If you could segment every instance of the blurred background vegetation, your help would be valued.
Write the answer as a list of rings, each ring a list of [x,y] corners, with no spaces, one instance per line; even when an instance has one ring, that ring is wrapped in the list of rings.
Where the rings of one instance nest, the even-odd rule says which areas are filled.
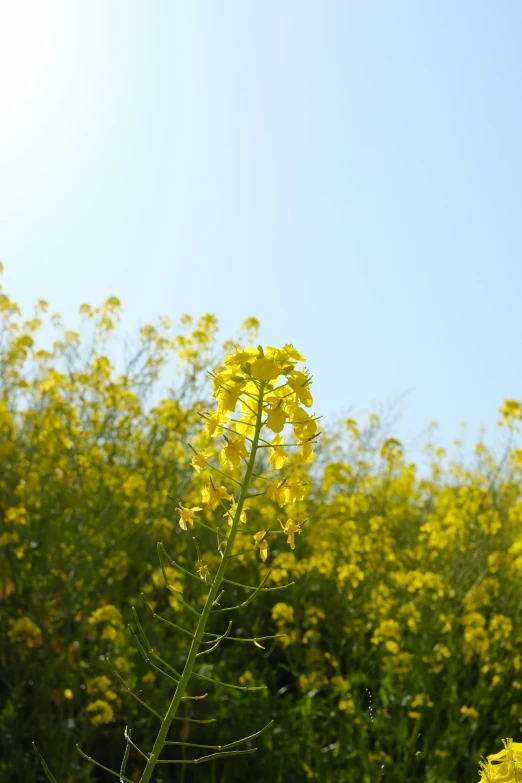
[[[521,452],[513,446],[522,407],[509,399],[501,407],[500,421],[507,434],[505,452],[498,458],[479,442],[471,466],[450,460],[443,449],[427,446],[429,469],[420,471],[376,415],[364,423],[350,419],[324,431],[316,461],[307,468],[307,494],[294,515],[309,518],[294,552],[272,544],[266,566],[253,552],[237,558],[237,581],[257,584],[269,565],[271,585],[296,582],[284,591],[264,594],[233,618],[235,633],[248,637],[284,632],[286,636],[262,644],[223,645],[205,662],[209,674],[231,682],[267,684],[269,690],[247,694],[210,686],[205,701],[184,702],[185,719],[217,718],[210,726],[179,720],[172,738],[218,745],[252,733],[274,717],[276,727],[257,740],[258,753],[195,767],[187,765],[158,771],[155,780],[205,783],[243,780],[342,783],[454,783],[477,778],[477,758],[500,745],[501,736],[518,736],[522,722],[522,545]],[[161,712],[168,703],[173,687],[142,659],[127,628],[135,605],[152,644],[175,667],[188,649],[183,635],[152,617],[141,597],[168,620],[192,628],[191,613],[164,590],[156,552],[157,541],[191,570],[198,558],[190,537],[181,535],[171,497],[197,506],[203,480],[192,470],[187,442],[201,442],[200,415],[211,398],[205,375],[236,342],[245,345],[256,339],[257,322],[250,318],[231,342],[219,343],[217,319],[207,314],[194,323],[187,315],[176,332],[166,318],[142,328],[121,353],[108,343],[117,336],[121,303],[113,296],[99,307],[81,306],[85,322],[81,335],[68,329],[41,300],[28,320],[6,294],[1,294],[0,458],[0,780],[31,783],[45,779],[30,746],[34,739],[60,783],[110,779],[78,756],[74,743],[109,767],[120,769],[126,725],[141,748],[151,748],[156,720],[125,694],[107,663],[108,655],[132,689]],[[202,596],[174,570],[168,574],[195,606]],[[277,507],[263,498],[251,512],[263,519],[277,519]],[[197,538],[210,566],[218,557],[203,532]],[[142,767],[139,755],[131,754],[127,775],[137,781]],[[38,331],[48,334],[51,326],[57,334],[46,349],[37,342]],[[229,584],[226,598],[232,604],[244,600],[242,591]],[[176,361],[180,373],[171,389],[163,381]]]

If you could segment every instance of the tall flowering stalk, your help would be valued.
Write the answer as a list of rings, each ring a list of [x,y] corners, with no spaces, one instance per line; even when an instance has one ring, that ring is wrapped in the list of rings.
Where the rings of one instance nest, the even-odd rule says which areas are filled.
[[[249,591],[249,596],[239,605],[223,608],[219,603],[232,559],[237,555],[237,536],[246,522],[246,500],[264,494],[281,508],[304,498],[304,483],[296,472],[271,480],[261,474],[258,467],[261,451],[268,448],[268,462],[275,471],[283,471],[290,460],[287,448],[298,448],[302,461],[309,462],[314,458],[313,445],[318,434],[317,419],[306,410],[312,406],[311,378],[307,371],[297,367],[305,359],[291,344],[280,348],[256,348],[238,349],[211,373],[216,409],[204,413],[207,444],[199,450],[191,446],[193,467],[199,472],[209,468],[210,479],[202,491],[202,506],[177,505],[180,526],[185,531],[197,524],[210,528],[216,534],[220,563],[213,575],[199,557],[197,574],[183,568],[169,557],[162,544],[158,544],[158,553],[166,586],[198,620],[194,631],[169,623],[191,640],[184,668],[179,672],[162,659],[151,646],[135,609],[133,611],[136,625],[135,640],[146,661],[175,683],[175,690],[165,715],[161,715],[130,690],[114,669],[115,674],[128,692],[159,719],[160,727],[151,751],[147,753],[137,747],[126,730],[127,745],[120,773],[108,769],[78,749],[85,758],[126,782],[125,770],[130,748],[134,748],[147,761],[139,783],[149,783],[157,764],[197,764],[223,757],[254,752],[256,748],[236,749],[267,730],[271,723],[247,737],[225,745],[200,745],[168,740],[168,734],[182,700],[204,698],[187,694],[189,686],[195,678],[242,690],[257,690],[266,686],[244,686],[220,682],[194,671],[198,660],[211,653],[224,641],[252,642],[258,646],[261,640],[275,637],[248,639],[230,636],[232,621],[222,634],[207,632],[207,626],[213,619],[247,606],[262,592],[282,588],[266,586],[270,571],[257,587],[230,582]],[[201,612],[181,599],[179,591],[168,583],[165,560],[209,589]],[[253,533],[252,550],[257,549],[263,562],[268,558],[270,534],[284,534],[292,550],[302,525],[287,516],[280,524],[282,530],[260,530]],[[183,746],[205,749],[205,754],[191,760],[164,758],[165,746]],[[199,517],[206,508],[218,513],[218,524],[209,525]],[[232,486],[226,487],[212,479],[213,472]],[[292,441],[285,445],[284,429],[292,430]],[[215,438],[219,449],[218,467],[215,451],[210,447]],[[241,463],[245,466],[242,478],[235,478]],[[256,481],[260,486],[250,491]],[[154,617],[164,621],[151,610]],[[44,766],[49,779],[50,771]]]

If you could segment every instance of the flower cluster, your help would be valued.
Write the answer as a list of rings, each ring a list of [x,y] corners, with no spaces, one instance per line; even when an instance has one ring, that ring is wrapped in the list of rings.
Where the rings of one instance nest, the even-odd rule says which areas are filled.
[[[509,738],[503,740],[504,748],[500,752],[488,756],[486,760],[480,762],[480,771],[479,773],[483,783],[516,783],[522,779],[522,743],[516,742]]]
[[[238,485],[237,479],[223,471],[233,472],[243,464],[247,467],[253,451],[268,449],[267,462],[271,470],[278,472],[295,463],[295,459],[289,449],[298,448],[301,463],[308,464],[314,459],[314,442],[318,435],[318,419],[307,410],[313,403],[310,387],[311,378],[307,370],[297,366],[306,359],[291,345],[287,344],[281,348],[263,347],[236,348],[234,352],[226,356],[223,364],[210,373],[214,397],[217,402],[216,410],[204,412],[207,442],[201,449],[193,449],[192,465],[199,474],[208,467],[230,478]],[[269,479],[254,473],[254,477],[269,483],[262,494],[276,501],[280,508],[301,501],[305,496],[305,483],[296,468],[286,475]],[[237,499],[229,489],[210,478],[202,488],[201,501],[213,511],[221,504],[225,510],[225,516],[231,528],[237,509]],[[299,524],[289,518],[279,523],[291,548],[295,548],[295,535],[302,532]],[[187,523],[192,525],[202,507],[187,508],[179,504],[180,526],[186,530]],[[254,543],[264,561],[267,557],[269,529],[254,533]],[[212,462],[217,452],[210,446],[214,438],[220,438],[218,461],[219,467]],[[239,524],[246,524],[246,510],[242,509],[238,520]],[[285,441],[285,429],[291,433],[290,441]]]

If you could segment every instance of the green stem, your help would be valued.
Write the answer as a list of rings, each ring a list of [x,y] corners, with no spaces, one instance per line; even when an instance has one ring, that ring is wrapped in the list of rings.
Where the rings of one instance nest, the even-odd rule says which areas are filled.
[[[193,669],[211,612],[214,602],[218,596],[228,563],[231,556],[245,499],[252,478],[262,424],[263,404],[263,387],[261,387],[258,400],[258,407],[254,437],[252,443],[251,452],[240,493],[233,522],[226,546],[223,558],[207,597],[204,608],[199,619],[198,624],[181,677],[171,702],[163,719],[150,756],[140,779],[140,783],[149,783],[153,772],[165,744],[168,732],[193,673]]]

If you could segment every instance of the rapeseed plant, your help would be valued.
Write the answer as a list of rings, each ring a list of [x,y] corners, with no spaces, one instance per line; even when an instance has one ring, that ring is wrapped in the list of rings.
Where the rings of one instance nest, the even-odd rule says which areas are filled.
[[[225,642],[252,643],[261,648],[260,639],[231,636],[232,620],[222,633],[206,631],[208,623],[248,606],[261,592],[283,589],[285,585],[267,586],[270,569],[258,586],[244,585],[226,578],[234,559],[245,552],[238,551],[237,542],[245,535],[252,535],[253,549],[258,550],[263,563],[268,559],[270,535],[283,534],[291,548],[295,550],[295,536],[302,532],[301,524],[288,517],[278,520],[281,529],[247,530],[247,505],[250,501],[270,494],[281,508],[295,503],[302,495],[304,482],[294,473],[272,481],[258,471],[259,456],[263,449],[268,449],[268,461],[273,471],[283,471],[290,458],[289,448],[297,447],[306,463],[313,459],[313,445],[318,437],[317,418],[304,409],[312,406],[311,377],[307,371],[297,367],[305,359],[291,344],[280,348],[237,348],[210,374],[217,408],[202,414],[209,443],[199,450],[192,446],[192,464],[199,475],[207,468],[210,474],[200,496],[205,506],[186,506],[178,502],[179,527],[186,532],[201,524],[215,535],[220,561],[215,572],[203,561],[196,537],[197,572],[189,571],[169,556],[162,543],[158,544],[159,561],[165,585],[175,599],[197,617],[196,627],[190,631],[159,616],[151,607],[152,617],[166,622],[192,640],[183,669],[179,672],[160,656],[151,645],[134,606],[135,629],[130,629],[145,662],[175,685],[174,694],[163,716],[133,692],[113,665],[113,672],[123,688],[161,722],[152,750],[141,751],[126,731],[127,744],[120,772],[111,770],[77,748],[87,760],[125,781],[132,782],[125,774],[129,752],[135,749],[146,761],[139,783],[149,783],[157,764],[199,764],[220,758],[253,753],[255,748],[236,750],[270,728],[273,721],[247,737],[221,745],[199,744],[167,739],[182,699],[202,700],[207,695],[187,694],[197,679],[242,691],[255,691],[266,687],[248,684],[225,683],[195,670],[195,665]],[[208,590],[201,612],[183,599],[183,592],[169,577],[168,566],[171,574],[177,570]],[[107,624],[102,638],[115,639],[121,625],[121,615],[115,607],[106,604],[91,615],[90,624]],[[93,726],[112,721],[113,709],[106,699],[96,699],[86,709],[93,714]],[[221,607],[228,583],[249,590],[249,596],[237,606]],[[214,751],[193,759],[164,757],[165,750],[174,746]],[[212,471],[227,481],[228,489],[213,484]],[[282,432],[286,424],[293,434],[293,442],[286,444]],[[212,461],[216,453],[207,446],[217,441],[220,468]],[[213,514],[219,507],[224,511],[225,524]],[[238,479],[237,470],[243,461],[244,474]],[[49,780],[54,780],[45,765]],[[211,723],[207,718],[197,723]]]

